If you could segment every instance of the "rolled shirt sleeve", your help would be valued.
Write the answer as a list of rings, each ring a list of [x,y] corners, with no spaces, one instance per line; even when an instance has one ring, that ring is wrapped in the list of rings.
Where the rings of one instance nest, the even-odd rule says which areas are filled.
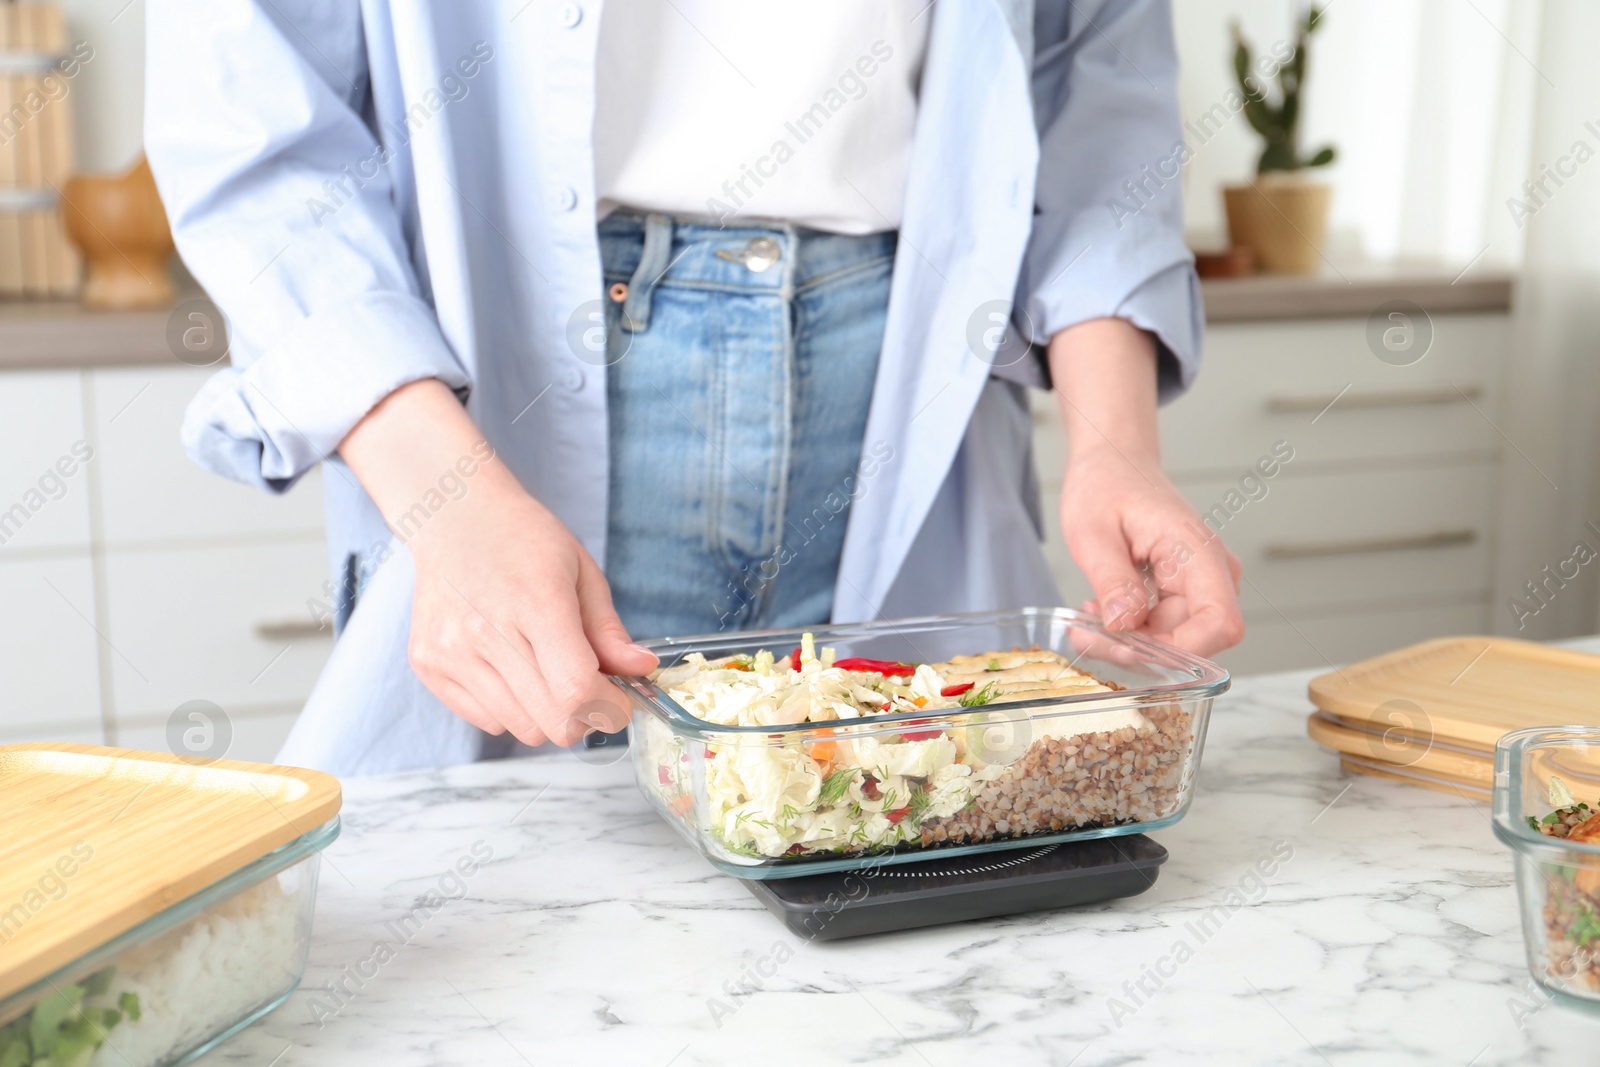
[[[164,0],[147,14],[147,150],[182,258],[229,321],[231,365],[209,380],[188,407],[182,431],[184,446],[195,461],[226,476],[281,492],[336,448],[347,432],[385,395],[408,382],[436,376],[464,396],[469,377],[444,337],[418,278],[395,204],[392,172],[405,161],[399,150],[384,144],[363,118],[370,92],[360,6],[354,0]]]
[[[1035,24],[1034,102],[1040,142],[1034,225],[1019,278],[1015,319],[1030,341],[1043,346],[1061,329],[1098,317],[1121,317],[1154,335],[1158,342],[1161,399],[1170,399],[1188,386],[1200,362],[1204,320],[1199,288],[1183,232],[1180,170],[1190,155],[1183,138],[1176,91],[1177,65],[1167,0],[1080,0],[1073,4],[1039,4]]]

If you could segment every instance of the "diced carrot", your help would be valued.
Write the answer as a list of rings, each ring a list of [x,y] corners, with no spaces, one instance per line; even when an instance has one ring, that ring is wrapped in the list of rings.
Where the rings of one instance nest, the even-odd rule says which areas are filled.
[[[682,794],[672,799],[669,803],[670,808],[677,814],[681,816],[687,814],[693,806],[693,798],[687,794]]]
[[[921,695],[917,695],[912,699],[916,707],[921,708],[927,704],[927,698]]]
[[[837,756],[837,741],[817,741],[810,746],[810,754],[813,759],[819,762],[826,762],[831,761]]]

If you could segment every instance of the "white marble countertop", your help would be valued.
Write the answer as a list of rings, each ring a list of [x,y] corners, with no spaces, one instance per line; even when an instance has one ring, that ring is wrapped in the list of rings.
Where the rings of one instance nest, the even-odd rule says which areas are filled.
[[[1596,1062],[1600,1019],[1547,1001],[1527,978],[1509,853],[1492,837],[1485,803],[1343,773],[1304,736],[1306,672],[1242,680],[1215,708],[1197,798],[1185,821],[1155,835],[1172,856],[1146,894],[1100,905],[846,941],[810,944],[791,935],[736,881],[713,870],[646,807],[623,764],[597,769],[563,754],[346,783],[345,833],[326,853],[309,970],[302,988],[282,1007],[201,1061],[208,1065],[516,1065],[895,1064],[950,1067],[960,1064],[1507,1064]],[[1233,891],[1248,901],[1202,939],[1191,924]],[[415,930],[394,923],[430,898],[437,907]],[[1275,852],[1293,854],[1263,880],[1252,869]],[[465,879],[450,874],[459,860],[488,859]]]

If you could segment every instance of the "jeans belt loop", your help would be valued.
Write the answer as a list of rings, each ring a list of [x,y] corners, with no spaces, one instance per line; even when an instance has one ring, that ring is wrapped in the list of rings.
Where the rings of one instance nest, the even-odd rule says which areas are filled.
[[[621,327],[629,333],[643,332],[649,328],[653,289],[669,267],[673,233],[673,221],[668,215],[650,214],[645,217],[643,246],[639,262],[628,284],[628,292],[622,307]]]

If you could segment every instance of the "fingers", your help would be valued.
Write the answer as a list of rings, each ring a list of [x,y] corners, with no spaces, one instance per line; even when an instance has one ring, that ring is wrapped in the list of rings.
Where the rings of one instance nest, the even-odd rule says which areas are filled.
[[[496,715],[488,710],[462,685],[451,680],[444,680],[441,688],[435,691],[451,710],[473,724],[493,735],[501,735],[509,732]],[[518,741],[530,746],[545,744],[548,739],[538,727],[530,724],[523,727],[513,735]],[[496,680],[492,682],[480,681],[480,688],[498,684],[504,689],[495,672],[484,662],[483,669]],[[503,699],[497,704],[502,708],[514,706],[509,693],[504,691]],[[481,722],[466,709],[474,709],[488,722]]]
[[[547,734],[515,694],[516,678],[508,678],[486,633],[493,629],[482,614],[469,608],[463,613],[447,615],[423,627],[414,626],[408,651],[410,662],[419,679],[457,714],[490,733],[510,732],[520,741],[532,745],[544,742]],[[424,617],[419,610],[413,618]]]
[[[1118,638],[1108,636],[1095,629],[1072,627],[1069,632],[1071,643],[1075,652],[1074,663],[1083,658],[1090,658],[1132,667],[1140,663],[1141,655]],[[1090,600],[1082,604],[1080,610],[1092,615],[1101,615],[1098,601]]]
[[[1173,585],[1181,590],[1188,607],[1187,617],[1172,630],[1172,643],[1202,656],[1210,656],[1236,645],[1244,638],[1244,624],[1238,601],[1237,585],[1240,573],[1237,559],[1217,542],[1195,556],[1176,576]]]
[[[552,740],[570,746],[603,722],[617,729],[627,721],[631,707],[625,695],[601,675],[598,657],[587,635],[575,588],[540,603],[537,612],[521,619],[523,630],[533,638],[533,653],[548,696],[549,714],[539,716]]]
[[[1068,527],[1068,545],[1073,557],[1093,587],[1107,628],[1116,631],[1135,631],[1143,624],[1150,605],[1150,598],[1144,583],[1144,575],[1134,562],[1129,543],[1115,519],[1100,518],[1089,521],[1080,521]]]
[[[494,621],[451,582],[448,587],[435,601],[431,612],[415,608],[414,619],[432,619],[431,623],[413,627],[411,661],[420,678],[456,712],[482,728],[508,731],[525,744],[536,745],[548,739],[566,747],[596,729],[613,733],[627,724],[632,708],[627,696],[600,673],[597,657],[586,636],[576,591],[535,598],[540,610],[527,610],[522,617]],[[653,666],[655,657],[646,655],[645,662]]]
[[[608,584],[592,558],[585,551],[580,559],[577,593],[584,634],[597,659],[600,669],[612,675],[642,675],[654,670],[660,664],[657,656],[634,643],[614,608]]]
[[[479,729],[496,736],[505,733],[505,727],[490,713],[461,685],[448,678],[432,680],[422,678],[419,671],[419,679],[423,680],[430,690],[455,714]]]

